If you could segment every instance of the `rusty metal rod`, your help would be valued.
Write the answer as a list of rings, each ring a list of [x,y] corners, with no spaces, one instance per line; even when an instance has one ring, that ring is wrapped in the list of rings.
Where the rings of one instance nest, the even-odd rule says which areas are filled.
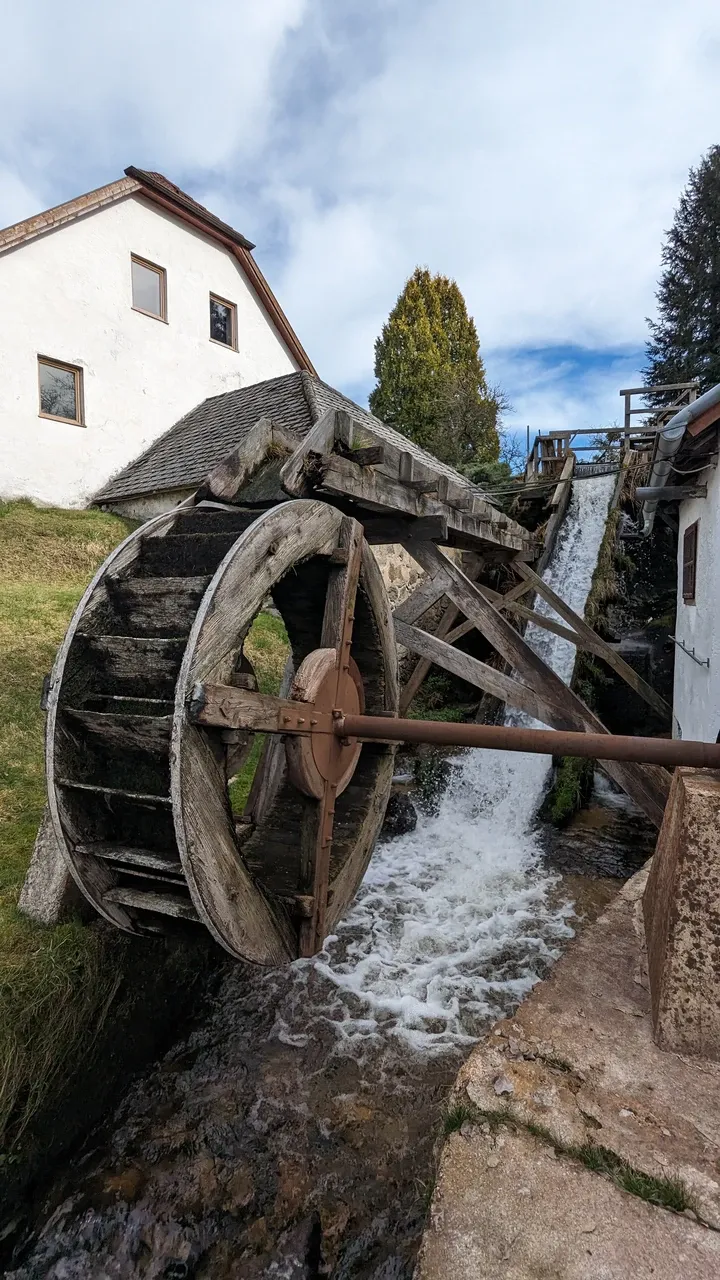
[[[337,736],[370,740],[387,740],[485,748],[489,749],[584,757],[594,759],[657,764],[672,767],[680,765],[695,767],[720,768],[720,744],[696,741],[638,737],[604,734],[453,723],[356,715],[348,715],[335,719],[333,730]]]

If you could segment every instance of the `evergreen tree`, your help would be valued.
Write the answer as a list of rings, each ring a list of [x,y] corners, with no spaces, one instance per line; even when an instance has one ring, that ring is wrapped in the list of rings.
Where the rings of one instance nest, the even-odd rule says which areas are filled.
[[[712,147],[696,169],[692,169],[662,252],[662,273],[658,289],[658,321],[649,323],[651,335],[647,348],[646,381],[652,385],[699,380],[701,392],[720,382],[720,145]],[[659,400],[672,400],[670,395]]]
[[[378,383],[368,399],[373,413],[445,462],[460,468],[477,461],[497,461],[500,446],[497,426],[500,398],[488,390],[476,329],[456,282],[418,267],[409,278],[375,344],[375,375]]]

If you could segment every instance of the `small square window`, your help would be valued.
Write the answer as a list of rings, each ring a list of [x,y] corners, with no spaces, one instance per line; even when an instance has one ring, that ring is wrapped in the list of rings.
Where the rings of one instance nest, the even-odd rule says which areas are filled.
[[[131,259],[132,305],[135,310],[162,320],[166,320],[166,273],[163,268],[132,255]]]
[[[236,305],[215,295],[210,294],[210,339],[233,349],[237,348],[237,334]]]
[[[84,425],[82,386],[82,370],[78,367],[55,361],[45,357],[38,357],[40,416],[77,425]]]

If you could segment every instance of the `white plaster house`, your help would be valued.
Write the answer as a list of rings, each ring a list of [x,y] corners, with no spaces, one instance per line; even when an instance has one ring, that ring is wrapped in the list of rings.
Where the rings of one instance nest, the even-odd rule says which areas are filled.
[[[678,573],[673,710],[674,714],[673,736],[711,742],[720,741],[720,468],[717,463],[720,446],[720,383],[677,413],[658,434],[651,475],[643,507],[644,533],[650,534],[658,505],[664,498],[678,503]]]
[[[0,355],[3,371],[0,393],[0,498],[26,497],[45,504],[78,507],[200,400],[250,384],[313,367],[251,254],[252,244],[160,175],[130,167],[122,179],[0,232]]]

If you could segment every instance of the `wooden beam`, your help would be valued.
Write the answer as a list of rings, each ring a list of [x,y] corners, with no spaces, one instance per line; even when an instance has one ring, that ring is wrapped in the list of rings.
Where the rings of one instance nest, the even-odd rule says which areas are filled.
[[[605,726],[541,659],[498,611],[466,577],[458,567],[448,560],[431,544],[407,543],[407,550],[427,572],[444,581],[447,595],[477,627],[520,676],[523,682],[534,689],[544,707],[543,719],[554,728],[606,733]],[[657,826],[661,823],[669,787],[669,776],[666,771],[653,766],[603,761],[601,766],[636,802]],[[562,708],[562,715],[558,716],[554,709],[555,704]]]
[[[432,664],[430,659],[422,657],[415,667],[401,692],[399,708],[401,716],[407,710],[426,678]],[[435,632],[436,638],[441,639],[445,638],[459,615],[458,607],[449,602]],[[475,580],[482,565],[482,559],[474,556],[472,566],[467,568],[467,575],[470,580]],[[467,629],[472,629],[472,623]]]
[[[420,517],[416,519],[381,515],[373,516],[362,514],[362,521],[365,531],[366,540],[372,544],[377,545],[402,543],[406,539],[418,539],[446,544],[448,540],[448,524],[446,516],[432,516]]]
[[[412,593],[393,611],[393,618],[409,623],[414,623],[429,609],[435,605],[446,594],[445,580],[436,580],[435,575],[431,574],[422,580]]]
[[[433,663],[544,723],[552,725],[552,719],[562,719],[562,708],[553,704],[548,697],[539,697],[536,691],[496,669],[455,648],[451,644],[415,627],[396,620],[395,627],[397,640],[412,652],[420,654]]]
[[[397,479],[393,479],[376,469],[358,469],[345,458],[335,454],[324,454],[318,461],[318,485],[320,489],[338,497],[351,499],[372,510],[403,513],[415,517],[435,515],[443,515],[447,518],[449,530],[461,534],[464,539],[475,544],[491,543],[509,550],[530,553],[534,549],[532,536],[480,498],[478,515],[469,514],[470,497],[462,500],[469,513],[459,511],[456,504],[460,499],[450,498],[447,505],[434,498],[419,493]]]
[[[588,624],[563,601],[561,597],[530,569],[522,563],[518,563],[514,566],[518,572],[553,609],[573,627],[582,641],[586,642],[593,652],[603,660],[641,697],[668,723],[672,723],[672,709],[665,701],[616,651],[598,636]]]

